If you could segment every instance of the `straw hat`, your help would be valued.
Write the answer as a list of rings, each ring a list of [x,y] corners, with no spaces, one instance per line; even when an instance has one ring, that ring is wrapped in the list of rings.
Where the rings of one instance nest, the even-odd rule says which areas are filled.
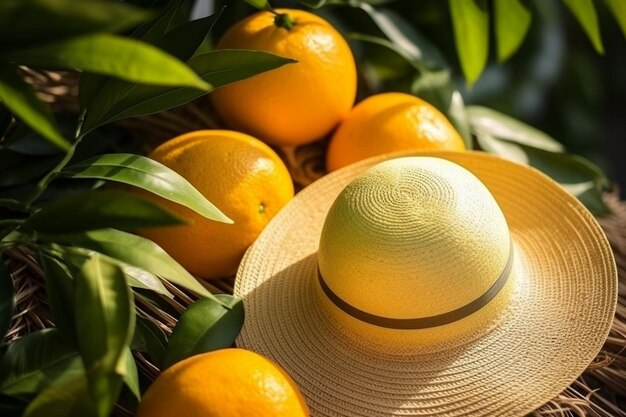
[[[273,219],[244,257],[236,278],[235,294],[244,298],[246,320],[237,345],[267,355],[284,367],[301,387],[314,416],[523,416],[548,401],[572,383],[597,354],[608,334],[616,305],[617,273],[610,246],[593,216],[576,200],[549,178],[533,169],[477,152],[455,153],[437,152],[367,160],[332,173],[303,190]]]

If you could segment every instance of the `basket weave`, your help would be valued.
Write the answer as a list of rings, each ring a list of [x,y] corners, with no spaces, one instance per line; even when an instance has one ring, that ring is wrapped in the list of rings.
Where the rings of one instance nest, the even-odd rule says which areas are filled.
[[[620,202],[617,194],[607,194],[604,199],[614,214],[599,220],[612,246],[618,266],[619,282],[619,295],[616,313],[611,332],[601,352],[580,378],[554,399],[530,415],[536,416],[626,417],[626,336],[626,202]],[[52,326],[44,285],[44,275],[33,254],[22,248],[16,248],[5,253],[5,259],[15,283],[17,301],[16,314],[6,338],[11,341],[31,332]],[[146,152],[173,136],[193,130],[219,128],[220,123],[211,110],[209,100],[203,97],[187,105],[151,116],[126,120],[119,123],[142,141]],[[287,165],[298,190],[324,175],[324,158],[326,143],[322,141],[307,146],[276,149]],[[30,82],[52,102],[56,111],[76,111],[76,75],[69,73],[39,73],[24,69]],[[153,322],[169,335],[178,318],[137,297],[137,311],[140,316]],[[165,281],[166,288],[174,294],[174,298],[160,297],[179,315],[194,299],[191,294]],[[135,352],[139,372],[152,381],[160,371],[146,354]],[[202,283],[213,293],[232,293],[234,281],[231,277],[221,280]],[[118,416],[132,416],[131,412],[118,405],[114,414]],[[60,92],[58,100],[54,100],[55,92]]]

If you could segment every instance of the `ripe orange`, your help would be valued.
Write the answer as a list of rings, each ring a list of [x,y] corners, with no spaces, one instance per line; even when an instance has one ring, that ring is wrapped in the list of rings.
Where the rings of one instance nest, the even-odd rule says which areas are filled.
[[[212,99],[218,113],[228,125],[251,134],[269,143],[277,145],[297,145],[315,141],[330,132],[352,107],[356,92],[356,67],[350,48],[341,35],[325,19],[301,10],[277,9],[278,17],[268,11],[259,12],[241,21],[230,28],[217,44],[218,49],[228,48],[261,50],[298,60],[298,62],[223,87],[212,93]],[[281,22],[291,19],[295,22],[291,28],[280,27]]]
[[[330,141],[327,156],[327,170],[333,171],[350,164],[374,156],[404,150],[445,150],[460,151],[465,150],[464,141],[445,116],[430,104],[416,97],[401,93],[385,93],[372,96],[359,103],[342,122]]]
[[[224,213],[233,220],[235,224],[225,224],[210,220],[182,206],[153,195],[148,196],[179,215],[192,220],[193,224],[163,228],[144,229],[138,232],[160,245],[187,270],[204,278],[218,278],[234,274],[246,249],[256,238],[267,223],[294,195],[293,183],[285,165],[274,151],[261,141],[242,133],[224,130],[201,130],[182,135],[162,144],[151,153],[149,157],[167,166],[183,176]]]
[[[304,399],[287,373],[271,361],[255,353],[241,349],[224,349],[208,353],[197,355],[182,361],[163,372],[147,390],[138,409],[137,417],[244,417],[308,417],[308,408]]]

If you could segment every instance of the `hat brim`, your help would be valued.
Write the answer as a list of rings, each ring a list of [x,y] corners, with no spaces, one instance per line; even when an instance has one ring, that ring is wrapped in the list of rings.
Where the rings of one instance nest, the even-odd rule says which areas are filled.
[[[317,269],[316,253],[325,216],[339,192],[356,176],[387,157],[370,159],[327,175],[302,191],[271,221],[244,257],[236,277],[235,294],[245,299],[246,321],[236,344],[272,358],[289,372],[307,399],[312,416],[372,416],[405,415],[450,416],[523,416],[550,400],[575,380],[599,352],[609,332],[617,300],[617,272],[610,246],[595,219],[576,199],[539,171],[479,152],[429,152],[407,154],[403,156],[433,156],[443,158],[465,167],[485,184],[501,207],[509,225],[523,277],[519,282],[508,315],[498,327],[470,343],[433,353],[408,354],[392,349],[373,349],[354,340],[358,337],[330,318],[322,306],[316,289]]]

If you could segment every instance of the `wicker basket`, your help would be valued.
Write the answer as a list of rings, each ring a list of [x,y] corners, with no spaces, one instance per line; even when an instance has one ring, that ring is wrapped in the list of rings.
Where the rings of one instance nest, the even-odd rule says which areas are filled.
[[[602,351],[579,379],[554,399],[532,414],[536,416],[626,417],[626,337],[626,203],[619,201],[617,194],[605,195],[606,202],[613,212],[611,216],[599,220],[611,243],[617,261],[619,274],[619,301],[611,332]],[[16,313],[7,336],[8,340],[14,340],[30,332],[52,326],[44,285],[43,272],[33,255],[26,250],[18,248],[7,252],[5,259],[14,280],[17,297]],[[220,123],[210,110],[210,103],[205,97],[186,105],[160,114],[122,121],[120,125],[128,129],[132,135],[142,140],[146,152],[165,140],[187,131],[220,127]],[[76,75],[70,73],[36,72],[24,68],[26,78],[57,111],[76,111]],[[324,175],[324,155],[326,145],[324,141],[301,147],[276,149],[283,158],[291,173],[298,190]],[[169,313],[138,299],[137,308],[139,316],[154,322],[169,336],[177,320],[170,311],[182,312],[194,300],[191,294],[166,282],[167,290],[175,294],[173,299],[161,297],[171,308]],[[135,352],[139,372],[147,379],[153,380],[160,371],[146,354]],[[232,277],[206,283],[207,288],[214,293],[232,293],[233,280]],[[114,411],[116,416],[128,416],[133,415],[119,404]]]

